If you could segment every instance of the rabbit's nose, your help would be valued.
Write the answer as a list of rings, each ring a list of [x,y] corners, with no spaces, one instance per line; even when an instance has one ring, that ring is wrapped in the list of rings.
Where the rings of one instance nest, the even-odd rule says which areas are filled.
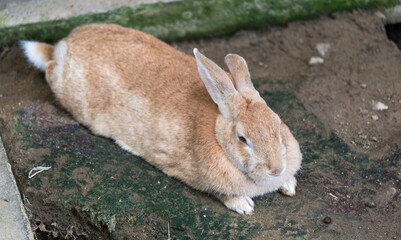
[[[280,162],[281,163],[277,163],[273,165],[272,163],[269,168],[268,173],[270,176],[274,176],[275,177],[280,176],[284,173],[286,169],[286,165],[284,163]]]
[[[275,176],[277,176],[281,175],[282,169],[278,168],[273,168],[275,169],[270,169],[269,174],[269,175],[277,177]]]

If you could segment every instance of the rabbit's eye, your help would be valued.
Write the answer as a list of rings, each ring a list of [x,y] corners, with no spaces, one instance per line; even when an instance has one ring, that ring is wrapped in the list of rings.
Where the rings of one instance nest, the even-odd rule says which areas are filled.
[[[246,144],[248,144],[246,138],[242,136],[240,136],[238,137],[239,141],[240,141]]]

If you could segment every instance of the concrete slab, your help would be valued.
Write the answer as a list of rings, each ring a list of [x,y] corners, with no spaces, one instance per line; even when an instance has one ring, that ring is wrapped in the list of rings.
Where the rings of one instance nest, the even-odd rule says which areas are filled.
[[[146,4],[158,2],[169,2],[173,0],[117,0],[119,1],[101,0],[90,1],[72,0],[57,1],[51,0],[26,0],[22,1],[4,1],[7,3],[1,5],[5,6],[0,11],[0,26],[7,27],[23,24],[63,19],[78,16],[84,14],[106,12],[110,10],[122,7],[129,7],[134,8],[141,4],[147,3]]]
[[[20,194],[17,187],[11,168],[11,166],[8,160],[2,141],[0,136],[0,240],[33,240],[34,238],[29,221],[28,220],[23,203],[22,203]]]

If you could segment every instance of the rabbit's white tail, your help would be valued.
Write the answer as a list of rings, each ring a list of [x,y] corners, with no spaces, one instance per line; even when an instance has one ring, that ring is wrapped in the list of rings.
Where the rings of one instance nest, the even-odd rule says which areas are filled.
[[[25,55],[30,63],[31,63],[37,68],[43,71],[46,71],[46,67],[48,62],[52,60],[53,50],[54,52],[54,46],[48,44],[32,41],[20,41],[21,45],[24,51]]]

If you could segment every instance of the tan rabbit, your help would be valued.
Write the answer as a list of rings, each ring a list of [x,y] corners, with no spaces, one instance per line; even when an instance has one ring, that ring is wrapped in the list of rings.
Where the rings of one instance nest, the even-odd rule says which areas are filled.
[[[194,48],[195,58],[187,55],[148,34],[116,25],[92,24],[76,28],[69,36],[53,46],[42,43],[27,41],[21,43],[28,60],[38,68],[46,72],[46,78],[53,92],[61,103],[78,121],[91,129],[95,134],[111,138],[124,149],[145,159],[169,176],[177,178],[196,189],[214,194],[230,209],[247,214],[253,212],[254,204],[250,198],[280,189],[287,195],[295,195],[296,180],[294,176],[300,168],[302,157],[298,144],[288,128],[266,104],[252,84],[245,59],[235,54],[229,54],[224,58],[231,75],[224,71]]]

